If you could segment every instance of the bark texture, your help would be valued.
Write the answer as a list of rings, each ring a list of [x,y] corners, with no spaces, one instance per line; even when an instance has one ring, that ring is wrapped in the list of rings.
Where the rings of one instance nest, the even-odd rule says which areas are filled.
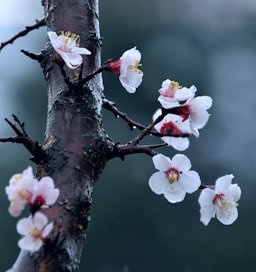
[[[38,176],[50,175],[54,179],[56,187],[60,189],[60,197],[54,206],[44,211],[50,221],[54,222],[54,230],[44,247],[34,255],[22,250],[11,271],[20,272],[30,272],[35,271],[46,272],[78,271],[82,247],[90,218],[90,211],[92,199],[92,193],[94,184],[106,163],[107,159],[108,142],[102,126],[101,108],[102,102],[102,80],[101,75],[97,75],[82,87],[74,89],[67,86],[58,66],[54,61],[55,53],[48,42],[43,52],[44,58],[42,65],[48,86],[48,112],[46,132],[46,138],[43,148],[46,152],[46,159],[38,165]],[[48,30],[57,32],[62,31],[69,31],[80,35],[81,41],[81,47],[87,47],[93,55],[84,57],[83,73],[84,77],[99,68],[101,64],[100,60],[101,42],[99,27],[98,0],[42,0],[45,12],[45,18]],[[77,76],[73,70],[67,69],[66,73],[74,83]]]

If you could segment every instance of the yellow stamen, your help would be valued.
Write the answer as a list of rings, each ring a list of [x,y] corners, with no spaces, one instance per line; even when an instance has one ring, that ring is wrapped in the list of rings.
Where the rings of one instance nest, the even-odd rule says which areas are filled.
[[[38,229],[34,229],[30,232],[31,236],[32,236],[36,238],[37,238],[41,237],[41,233]]]
[[[178,88],[179,89],[183,87],[179,84],[179,83],[175,81],[171,81],[171,88]]]
[[[129,65],[128,69],[135,72],[139,74],[140,74],[144,73],[138,68],[142,66],[143,65],[139,62],[141,61],[136,61],[134,65]]]
[[[80,46],[80,36],[77,34],[72,33],[69,31],[66,32],[62,31],[60,32],[61,34],[59,35],[64,36],[63,41],[63,45],[66,46],[69,40],[75,41],[77,46]]]
[[[169,180],[170,184],[174,184],[172,183],[176,182],[176,178],[173,176],[169,177],[168,178],[168,182]]]

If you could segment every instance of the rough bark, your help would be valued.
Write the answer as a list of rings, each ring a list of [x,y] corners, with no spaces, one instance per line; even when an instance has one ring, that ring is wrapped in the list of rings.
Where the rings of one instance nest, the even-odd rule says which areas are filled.
[[[45,60],[42,64],[48,87],[48,112],[46,132],[46,138],[43,148],[46,152],[46,159],[38,165],[38,176],[50,175],[54,180],[61,193],[57,203],[49,209],[44,210],[50,221],[54,222],[54,230],[44,247],[33,255],[25,251],[21,251],[12,271],[18,272],[30,272],[35,271],[46,272],[78,271],[82,247],[90,218],[90,211],[92,200],[92,193],[94,184],[106,163],[108,143],[102,127],[101,107],[102,101],[102,79],[100,74],[96,76],[79,89],[72,89],[65,84],[63,77],[58,66],[54,61],[54,52],[48,42],[43,53]],[[100,60],[101,42],[99,30],[98,0],[42,0],[45,11],[45,18],[48,30],[55,31],[67,31],[81,35],[81,47],[87,47],[93,55],[84,57],[83,76],[88,75],[101,66]],[[72,80],[76,80],[74,71],[66,69],[66,73]]]

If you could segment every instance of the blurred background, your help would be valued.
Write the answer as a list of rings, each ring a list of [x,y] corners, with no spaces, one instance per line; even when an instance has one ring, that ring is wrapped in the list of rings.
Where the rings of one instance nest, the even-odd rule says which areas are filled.
[[[144,82],[134,95],[128,94],[121,86],[117,77],[110,74],[104,74],[105,93],[107,98],[117,102],[118,106],[131,117],[145,124],[151,121],[152,114],[159,106],[157,98],[162,81],[168,78],[188,87],[194,84],[198,89],[197,95],[210,95],[214,101],[209,122],[201,132],[199,139],[191,138],[190,147],[185,153],[191,160],[193,169],[199,172],[203,183],[213,184],[217,178],[223,175],[233,173],[242,190],[239,211],[239,218],[232,226],[224,226],[215,219],[206,228],[199,220],[200,216],[198,200],[199,192],[187,196],[182,203],[174,205],[167,202],[164,197],[155,195],[148,186],[148,179],[155,171],[151,158],[144,155],[136,155],[126,158],[124,163],[117,159],[110,162],[95,187],[92,218],[83,253],[80,271],[101,272],[170,272],[224,272],[254,271],[256,246],[256,204],[255,200],[256,184],[256,128],[255,124],[256,106],[256,89],[255,85],[256,71],[256,0],[217,0],[213,1],[195,0],[139,0],[119,1],[109,0],[100,2],[101,33],[104,38],[102,61],[111,57],[117,58],[126,50],[136,45],[141,52],[144,75]],[[27,130],[33,138],[43,142],[47,107],[46,85],[39,65],[24,56],[19,52],[21,48],[38,53],[44,45],[46,38],[46,29],[42,27],[3,49],[0,55],[0,137],[14,135],[3,119],[16,113],[27,125]],[[28,154],[23,147],[12,144],[0,144],[0,205],[1,209],[0,232],[0,271],[4,271],[11,267],[19,251],[17,244],[18,236],[15,231],[17,219],[10,217],[7,210],[8,204],[4,189],[12,175],[21,171],[31,164]],[[26,26],[34,23],[34,19],[43,17],[43,10],[39,1],[0,0],[0,42],[4,41]],[[113,140],[125,143],[139,132],[130,132],[126,124],[104,111],[104,125],[108,133]],[[171,158],[176,152],[168,147],[160,151]],[[161,142],[156,138],[151,138],[144,143]]]

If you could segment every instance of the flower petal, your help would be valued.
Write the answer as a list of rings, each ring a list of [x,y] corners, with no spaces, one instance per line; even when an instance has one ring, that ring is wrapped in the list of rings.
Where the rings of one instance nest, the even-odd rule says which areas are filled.
[[[136,89],[137,88],[139,87],[142,81],[143,73],[139,73],[132,71],[128,70],[126,75],[125,77],[121,74],[119,77],[119,79],[122,85],[126,90],[127,92],[131,93],[135,93]]]
[[[178,88],[175,94],[175,96],[179,101],[183,101],[188,99],[192,97],[194,97],[195,93],[197,90],[197,89],[194,85],[189,88],[184,87],[179,89]]]
[[[172,186],[168,186],[164,192],[164,197],[169,201],[167,202],[173,203],[177,203],[183,201],[185,197],[186,193],[182,188],[181,189],[177,182],[175,182]]]
[[[200,187],[201,183],[200,177],[199,176],[197,172],[192,170],[181,174],[179,180],[180,185],[181,185],[185,192],[190,193],[192,193],[196,191]]]
[[[91,55],[91,52],[87,49],[86,48],[74,47],[73,49],[72,47],[72,52],[80,55],[83,54],[87,55]]]
[[[168,109],[175,107],[179,105],[179,102],[174,100],[175,99],[171,98],[160,95],[158,98],[158,100],[161,104],[162,107]]]
[[[81,56],[81,55],[75,53],[69,52],[71,53],[62,52],[63,51],[59,52],[59,53],[65,62],[67,66],[71,69],[75,69],[79,66],[80,66],[83,60]]]
[[[227,207],[223,208],[217,207],[217,209],[216,216],[219,221],[225,225],[229,225],[233,223],[238,217],[238,211],[236,207],[234,205],[230,204]]]
[[[42,235],[43,239],[44,238],[48,237],[51,232],[53,228],[53,223],[49,223],[44,229],[41,235]]]
[[[158,154],[156,155],[152,158],[153,162],[154,165],[157,170],[163,171],[163,172],[168,170],[168,169],[172,167],[172,163],[171,159],[166,156],[165,156],[162,154]]]
[[[186,156],[182,154],[176,154],[172,159],[173,167],[177,169],[181,172],[185,172],[189,171],[191,167],[191,163],[187,156]]]
[[[211,97],[207,96],[200,96],[196,97],[194,101],[196,102],[194,103],[196,103],[202,107],[206,110],[208,110],[212,105],[212,101],[213,101]]]
[[[34,227],[34,225],[31,219],[32,218],[22,218],[24,219],[20,219],[17,224],[17,232],[22,235],[27,235]]]
[[[211,219],[211,218],[215,217],[216,211],[215,207],[213,206],[215,205],[209,205],[211,206],[207,206],[200,209],[201,216],[200,217],[200,221],[206,226],[208,225]]]
[[[21,249],[26,250],[32,253],[40,249],[40,248],[43,244],[43,241],[40,239],[34,239],[30,236],[26,236],[18,241],[18,244]]]
[[[165,188],[168,182],[167,178],[166,177],[165,173],[161,172],[156,172],[150,177],[149,181],[149,185],[151,189],[154,193],[159,194],[157,195],[164,193]]]
[[[225,193],[229,188],[231,184],[232,180],[235,177],[232,174],[230,175],[226,175],[221,177],[217,179],[216,183],[216,187],[215,191],[219,194]]]
[[[229,188],[228,192],[226,193],[229,199],[230,198],[232,201],[236,202],[240,199],[241,195],[241,188],[237,185],[239,184],[231,184],[231,186]]]
[[[162,137],[161,139],[169,145],[173,147],[175,149],[179,151],[182,151],[186,150],[189,146],[189,140],[186,138],[169,137]]]
[[[21,213],[25,207],[25,203],[19,203],[17,204],[11,203],[8,209],[9,212],[11,216],[16,217],[18,217]]]
[[[216,195],[215,191],[209,188],[204,188],[206,189],[203,189],[199,197],[199,200],[198,200],[201,207],[212,206],[213,204],[213,200]]]
[[[198,199],[201,208],[200,211],[201,215],[200,220],[204,225],[208,225],[209,221],[210,223],[211,218],[215,216],[216,210],[214,203],[213,205],[213,200],[216,194],[215,195],[215,191],[208,188],[204,189],[203,189],[199,197],[199,201]]]
[[[36,212],[34,216],[34,224],[36,228],[36,229],[41,230],[43,229],[48,222],[48,218],[42,213],[40,212]]]

